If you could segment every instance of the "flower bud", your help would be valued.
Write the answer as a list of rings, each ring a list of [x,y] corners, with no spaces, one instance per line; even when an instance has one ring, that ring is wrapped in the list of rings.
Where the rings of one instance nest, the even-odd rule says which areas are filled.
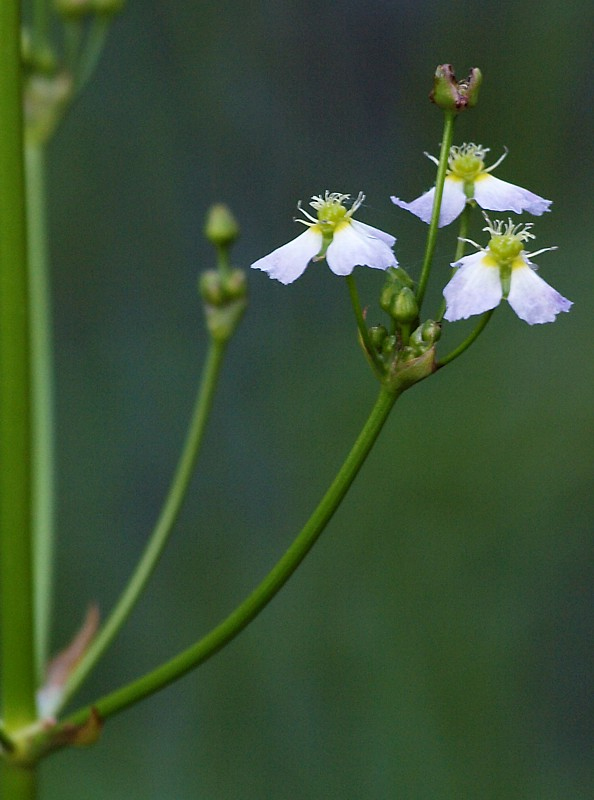
[[[209,210],[207,214],[204,230],[205,237],[216,247],[224,247],[229,246],[237,240],[240,232],[239,226],[235,218],[228,207],[223,204],[215,204]]]
[[[204,301],[210,305],[215,306],[219,306],[223,304],[225,300],[225,294],[220,273],[216,270],[207,270],[200,275],[198,283],[199,292]]]
[[[369,338],[373,347],[377,350],[381,350],[383,343],[385,339],[388,334],[387,329],[382,325],[377,325],[369,328]]]
[[[417,318],[419,311],[418,305],[413,290],[405,286],[399,292],[392,300],[389,311],[391,317],[400,323],[408,323],[412,322]]]
[[[472,68],[467,78],[458,82],[453,71],[452,65],[445,64],[437,67],[434,79],[434,86],[429,96],[431,101],[444,110],[457,113],[467,108],[475,106],[478,101],[478,94],[482,79],[482,74],[478,68]]]
[[[438,322],[431,320],[426,320],[421,327],[421,333],[422,339],[426,344],[431,345],[435,344],[441,338],[441,326]]]
[[[384,356],[388,356],[394,353],[397,347],[397,337],[394,335],[386,336],[382,344],[382,353]]]

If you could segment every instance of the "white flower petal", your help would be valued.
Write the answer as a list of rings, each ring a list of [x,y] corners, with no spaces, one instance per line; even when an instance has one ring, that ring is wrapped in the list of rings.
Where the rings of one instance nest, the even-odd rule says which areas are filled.
[[[284,284],[289,284],[302,275],[311,259],[322,249],[323,239],[321,232],[311,227],[298,237],[286,244],[278,248],[268,255],[254,262],[251,267],[268,273],[270,277],[278,280]]]
[[[490,174],[481,173],[474,182],[474,198],[480,207],[487,210],[500,211],[511,211],[515,213],[526,211],[535,215],[540,215],[547,211],[552,202],[516,185],[501,180]]]
[[[356,227],[359,230],[369,236],[377,238],[381,240],[391,247],[393,246],[396,241],[396,237],[393,236],[374,227],[362,222],[353,220],[352,222]]]
[[[500,303],[502,296],[502,291],[499,267],[495,263],[492,258],[480,251],[474,254],[464,257],[451,265],[458,269],[443,291],[447,306],[444,318],[451,322],[467,318],[472,315],[481,314],[495,307]]]
[[[330,268],[336,275],[350,275],[356,265],[361,265],[384,270],[392,266],[397,266],[397,262],[389,244],[384,239],[368,233],[369,229],[377,231],[371,227],[353,220],[339,227],[334,232],[333,239],[326,252],[326,259]],[[384,238],[390,235],[382,233]]]
[[[464,193],[463,182],[455,177],[447,176],[445,180],[439,219],[439,227],[443,227],[451,223],[463,210],[467,199]],[[409,204],[392,195],[391,200],[398,206],[413,213],[428,225],[431,220],[435,191],[434,187]]]
[[[525,266],[517,266],[512,270],[510,291],[508,298],[508,302],[518,316],[531,325],[555,321],[557,313],[569,311],[573,303],[564,297],[548,284],[529,266],[530,262],[525,261]]]

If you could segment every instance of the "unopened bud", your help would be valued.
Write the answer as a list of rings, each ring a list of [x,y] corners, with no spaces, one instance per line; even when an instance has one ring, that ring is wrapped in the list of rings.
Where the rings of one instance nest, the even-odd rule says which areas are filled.
[[[446,64],[437,67],[434,79],[434,87],[429,96],[431,101],[444,110],[458,112],[476,105],[480,86],[482,81],[481,69],[473,68],[466,79],[457,82],[452,65]]]
[[[211,207],[208,212],[204,229],[204,233],[207,239],[216,247],[224,247],[229,246],[237,240],[240,232],[239,226],[235,218],[229,208],[223,204],[216,204]]]
[[[379,351],[380,350],[385,339],[388,334],[387,329],[382,325],[378,325],[370,328],[369,331],[369,338],[373,347]]]
[[[426,344],[431,345],[435,344],[441,338],[441,325],[437,322],[433,320],[426,320],[421,327],[421,333],[422,339]]]
[[[412,289],[404,286],[394,298],[390,306],[389,314],[398,322],[403,323],[408,323],[412,322],[417,318],[419,311],[418,305]]]
[[[247,293],[247,283],[245,272],[240,269],[234,269],[228,275],[224,274],[217,270],[207,270],[200,275],[199,282],[199,291],[204,301],[211,306],[220,307],[246,297]]]

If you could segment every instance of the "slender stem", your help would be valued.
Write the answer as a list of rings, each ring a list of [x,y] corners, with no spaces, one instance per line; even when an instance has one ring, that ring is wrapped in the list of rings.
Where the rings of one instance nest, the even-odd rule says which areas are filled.
[[[460,218],[460,222],[456,249],[454,257],[454,263],[460,260],[464,254],[466,243],[464,240],[468,237],[468,233],[472,208],[471,203],[466,203]],[[441,303],[436,317],[436,321],[441,321],[446,309],[445,298]],[[450,279],[455,271],[454,267],[450,272]]]
[[[95,15],[93,20],[76,69],[75,82],[75,94],[79,94],[93,75],[97,65],[106,40],[109,27],[112,19],[111,15]]]
[[[454,113],[445,111],[444,116],[444,126],[438,167],[436,179],[435,192],[431,219],[429,227],[423,264],[416,295],[417,303],[421,309],[429,277],[437,239],[437,233],[445,179],[448,163],[448,158],[453,139],[453,133],[456,116]]]
[[[45,194],[45,155],[43,145],[28,143],[25,148],[30,297],[33,445],[32,455],[33,477],[33,560],[35,603],[35,646],[37,681],[41,682],[48,655],[52,606],[54,533],[54,398],[50,293],[48,267]]]
[[[378,436],[399,394],[383,388],[361,432],[337,475],[312,515],[290,547],[255,590],[220,624],[198,642],[174,658],[139,679],[100,699],[92,705],[104,719],[138,702],[168,685],[205,661],[225,646],[247,626],[271,600],[285,584],[311,549],[335,512],[359,471]],[[89,717],[90,706],[78,711],[68,718],[64,724],[80,724]]]
[[[350,273],[346,278],[352,305],[361,339],[365,350],[372,363],[376,374],[380,379],[384,373],[384,368],[372,343],[369,336],[369,332],[364,318],[360,302],[357,288],[354,276]]]
[[[446,356],[437,363],[436,368],[438,369],[444,366],[460,356],[463,352],[469,348],[482,332],[491,318],[495,310],[494,308],[482,315],[476,327],[472,332],[462,343]]]
[[[6,800],[34,800],[37,796],[37,776],[34,768],[18,767],[5,762],[0,767],[0,785],[2,789],[2,797]]]
[[[20,51],[20,0],[4,0],[0,5],[0,119],[2,123],[0,142],[0,369],[0,556],[1,684],[2,716],[7,733],[31,722],[36,717],[33,631],[33,603],[31,529],[32,525],[31,402],[30,340],[25,188],[23,154],[22,100]],[[15,800],[25,795],[18,790],[10,794],[2,791],[2,796]]]
[[[167,496],[161,512],[144,552],[129,582],[112,612],[88,650],[72,673],[65,687],[61,707],[65,704],[83,682],[107,649],[131,613],[155,568],[162,553],[175,523],[191,478],[213,400],[227,342],[213,340],[209,349],[186,441]]]

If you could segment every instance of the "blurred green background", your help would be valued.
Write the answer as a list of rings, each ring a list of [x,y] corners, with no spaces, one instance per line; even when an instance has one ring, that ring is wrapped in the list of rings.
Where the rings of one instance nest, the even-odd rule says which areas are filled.
[[[100,743],[88,751],[65,751],[43,765],[44,797],[126,800],[294,800],[300,798],[443,800],[578,800],[594,797],[592,466],[592,348],[593,10],[590,0],[525,2],[364,2],[131,0],[111,31],[98,73],[50,146],[50,187],[59,443],[59,535],[56,649],[66,643],[92,599],[107,613],[120,592],[155,520],[181,446],[206,343],[194,281],[214,258],[200,231],[211,202],[229,202],[243,226],[234,261],[244,267],[301,231],[292,221],[296,203],[326,189],[368,195],[358,218],[396,234],[399,261],[418,277],[426,227],[388,202],[390,193],[410,200],[431,186],[434,169],[421,153],[438,151],[442,115],[426,100],[436,64],[453,63],[460,78],[476,65],[485,73],[479,107],[458,120],[456,139],[511,151],[497,175],[554,200],[553,212],[535,220],[536,248],[557,244],[560,250],[537,258],[543,277],[576,304],[554,324],[529,328],[504,306],[466,357],[403,396],[356,484],[316,548],[282,594],[230,647],[173,687],[109,722]],[[217,624],[266,573],[300,528],[336,470],[376,398],[376,386],[357,345],[345,286],[321,264],[290,288],[250,273],[251,306],[230,351],[196,479],[170,546],[144,600],[79,699],[86,702],[157,664]],[[429,309],[437,303],[457,234],[453,225],[442,233]],[[374,312],[382,276],[358,269],[363,300]]]

